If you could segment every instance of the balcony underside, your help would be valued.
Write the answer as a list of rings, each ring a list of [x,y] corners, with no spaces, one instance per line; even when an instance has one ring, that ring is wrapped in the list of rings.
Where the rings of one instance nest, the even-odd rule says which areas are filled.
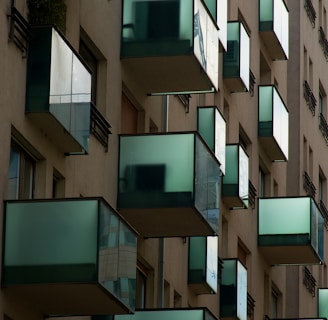
[[[271,161],[287,161],[287,159],[285,155],[282,151],[280,147],[278,145],[274,137],[270,136],[271,137],[259,137],[259,140],[263,149],[269,157]]]
[[[238,76],[234,77],[225,77],[224,79],[224,83],[228,88],[230,92],[244,92],[248,91],[242,79]]]
[[[144,88],[147,93],[176,92],[201,91],[210,91],[214,87],[209,78],[201,66],[196,57],[190,54],[191,55],[169,56],[126,58],[122,58],[122,62],[123,70],[128,76],[132,75],[136,82]]]
[[[169,208],[118,208],[118,210],[123,217],[144,237],[172,237],[195,236],[205,236],[216,235],[213,229],[200,213],[193,207],[173,207]]]
[[[120,303],[118,299],[107,292],[97,283],[68,284],[37,284],[15,285],[3,288],[4,295],[9,299],[18,303],[30,305],[44,315],[82,315],[124,314],[131,312],[127,307]]]
[[[261,31],[260,34],[261,38],[263,42],[267,48],[272,60],[287,60],[287,57],[276,35],[274,31],[270,30],[268,31]]]
[[[83,148],[74,138],[50,112],[40,112],[38,113],[27,113],[28,118],[33,121],[34,125],[41,129],[41,130],[62,152],[67,153],[81,152]]]
[[[310,243],[306,244],[297,244],[297,242],[301,243],[308,242],[309,235],[298,235],[281,235],[259,236],[259,250],[265,258],[269,264],[273,265],[278,264],[317,264],[321,262],[320,258],[313,248]],[[284,241],[284,238],[287,245],[279,244]],[[264,245],[269,243],[276,243],[276,245]],[[292,238],[293,240],[294,244],[290,244]]]
[[[203,283],[189,283],[188,285],[190,289],[198,295],[207,294],[214,294],[216,293],[212,291],[214,290],[205,282]]]

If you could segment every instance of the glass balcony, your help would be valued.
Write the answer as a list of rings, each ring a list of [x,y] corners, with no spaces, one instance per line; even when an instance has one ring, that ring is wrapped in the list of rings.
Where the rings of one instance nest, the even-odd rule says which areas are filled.
[[[210,91],[218,88],[218,68],[219,40],[218,27],[212,15],[216,14],[216,1],[188,0],[165,0],[153,1],[123,0],[123,8],[121,46],[121,56],[123,68],[129,73],[150,93],[160,93],[202,91]]]
[[[168,320],[166,319],[175,320],[217,320],[217,318],[205,307],[201,308],[195,308],[175,309],[177,308],[171,309],[151,309],[137,310],[134,314],[128,315],[115,315],[113,320]]]
[[[259,29],[262,40],[268,49],[268,52],[273,60],[287,60],[289,52],[289,13],[284,0],[259,0]]]
[[[227,51],[223,55],[223,75],[224,81],[227,85],[231,92],[241,92],[249,90],[250,66],[250,38],[243,25],[242,22],[237,21],[235,22],[228,22],[227,31]]]
[[[318,288],[318,317],[320,318],[327,319],[328,317],[328,288]]]
[[[10,201],[5,202],[2,286],[5,293],[17,300],[35,306],[41,314],[54,315],[79,315],[125,313],[133,312],[135,300],[136,262],[136,243],[137,235],[107,203],[102,198],[79,198],[77,199],[45,200]]]
[[[226,166],[225,175],[223,176],[222,191],[222,195],[224,203],[231,209],[236,208],[248,208],[249,186],[249,159],[243,148],[238,144],[232,144],[226,146]]]
[[[324,221],[321,213],[314,200],[310,197],[295,197],[293,198],[262,198],[258,200],[258,245],[261,252],[265,258],[271,265],[278,264],[312,264],[324,262],[323,253]]]
[[[118,205],[119,211],[144,237],[195,236],[208,236],[217,234],[220,196],[220,166],[214,155],[196,132],[182,133],[134,135],[120,135],[119,160],[119,172]]]
[[[188,283],[192,290],[197,294],[204,294],[215,293],[217,292],[218,272],[218,237],[214,236],[212,237],[193,237],[189,238],[189,248],[188,271]]]
[[[220,290],[220,319],[225,319],[227,318],[232,319],[247,320],[247,271],[241,262],[237,259],[223,259],[223,263],[222,276]]]
[[[26,107],[26,113],[29,117],[62,152],[67,153],[84,153],[88,151],[90,128],[91,86],[91,75],[77,53],[75,53],[61,33],[54,28],[49,26],[43,27],[33,27],[28,57],[27,68]]]
[[[203,138],[209,147],[214,153],[217,159],[221,165],[220,168],[222,173],[225,174],[225,167],[226,133],[226,124],[225,120],[217,107],[211,107],[198,107],[197,110],[198,111],[197,118],[197,129],[202,138]]]
[[[289,135],[289,113],[280,95],[275,86],[268,85],[266,86],[259,86],[259,99],[258,110],[259,114],[258,135],[263,148],[272,161],[288,161]]]

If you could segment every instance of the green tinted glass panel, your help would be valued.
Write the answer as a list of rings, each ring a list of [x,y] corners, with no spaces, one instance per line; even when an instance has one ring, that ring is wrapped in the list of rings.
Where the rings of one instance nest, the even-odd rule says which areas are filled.
[[[213,154],[209,152],[209,151],[197,135],[196,138],[196,152],[195,154],[196,158],[195,163],[196,167],[195,174],[195,205],[198,210],[210,224],[214,231],[218,231],[219,208],[220,198],[220,167]]]
[[[321,318],[328,318],[328,289],[326,288],[319,288],[318,291],[318,317]]]
[[[194,183],[194,141],[195,137],[194,134],[170,134],[166,135],[121,136],[120,141],[119,178],[119,207],[163,207],[191,205],[193,203]]]
[[[310,198],[305,197],[303,198],[281,198],[263,199],[259,199],[259,208],[258,212],[259,216],[259,235],[307,234],[310,236],[311,228],[311,203]]]
[[[204,2],[211,15],[215,22],[217,19],[217,0],[204,0]]]
[[[5,282],[18,282],[22,283],[68,281],[95,281],[97,258],[97,201],[51,201],[6,203],[6,214],[4,256]]]
[[[239,172],[239,145],[227,145],[226,148],[226,169],[225,174],[223,178],[223,189],[224,189],[229,185],[236,185],[238,184]]]
[[[259,89],[259,123],[258,132],[259,136],[267,136],[272,137],[273,133],[273,93],[274,87],[272,86],[260,86]]]
[[[259,23],[260,30],[272,30],[273,26],[273,1],[275,0],[259,0],[260,10],[259,14],[260,24]]]
[[[177,0],[169,1],[162,0],[158,1],[144,0],[145,1],[135,0],[124,0],[123,5],[122,40],[121,54],[125,57],[130,56],[158,56],[165,55],[188,54],[193,45],[193,0],[181,1]]]
[[[190,237],[189,240],[189,250],[188,273],[188,283],[201,283],[205,282],[206,274],[206,250],[207,248],[206,237]]]
[[[241,48],[240,43],[240,22],[229,22],[227,28],[227,51],[223,55],[223,78],[229,78],[240,77],[240,52]]]
[[[185,309],[161,310],[137,311],[133,314],[129,315],[115,315],[115,320],[168,320],[166,319],[175,320],[216,320],[210,313],[208,313],[206,309],[189,309]]]
[[[215,151],[215,124],[214,120],[215,114],[215,109],[212,107],[207,107],[205,108],[198,108],[198,131],[209,147],[214,153]]]

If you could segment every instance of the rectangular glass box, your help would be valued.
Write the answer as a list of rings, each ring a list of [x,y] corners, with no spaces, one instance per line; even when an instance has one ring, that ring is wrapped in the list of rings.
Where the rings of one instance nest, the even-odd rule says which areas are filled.
[[[323,253],[324,243],[324,221],[321,213],[314,200],[310,197],[283,197],[279,198],[258,198],[258,245],[259,249],[262,254],[270,264],[318,264],[324,261]]]
[[[55,145],[65,153],[84,153],[88,151],[90,131],[91,87],[91,74],[87,67],[78,54],[73,49],[63,35],[55,27],[47,26],[38,26],[31,29],[32,34],[27,63],[26,102],[25,111],[28,117],[33,121],[35,125],[41,128]]]
[[[132,135],[120,135],[119,146],[119,178],[117,207],[119,211],[139,233],[146,237],[195,236],[217,235],[218,225],[220,194],[220,165],[215,156],[208,148],[197,132],[181,132],[179,133]]]
[[[10,201],[5,202],[2,285],[4,291],[37,306],[42,314],[63,315],[81,315],[119,313],[128,313],[134,311],[135,299],[137,233],[101,198],[77,198],[77,199]]]

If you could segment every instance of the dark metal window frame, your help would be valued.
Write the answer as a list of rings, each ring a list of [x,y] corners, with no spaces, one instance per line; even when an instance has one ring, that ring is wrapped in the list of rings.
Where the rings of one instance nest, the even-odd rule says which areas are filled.
[[[304,0],[304,7],[305,9],[309,19],[313,28],[315,27],[316,13],[316,12],[314,8],[311,0]]]
[[[303,95],[310,110],[313,116],[315,115],[315,111],[317,102],[311,89],[309,84],[305,79],[304,81],[303,88],[304,90]]]

